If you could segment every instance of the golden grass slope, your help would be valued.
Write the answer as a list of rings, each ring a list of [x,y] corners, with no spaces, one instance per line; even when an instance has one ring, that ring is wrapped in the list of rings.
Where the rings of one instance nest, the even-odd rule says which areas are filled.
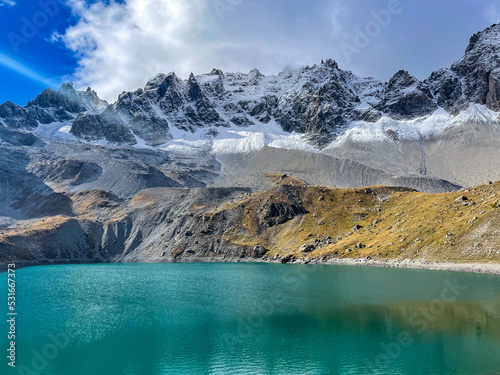
[[[382,259],[409,259],[425,261],[474,262],[500,262],[500,182],[457,192],[437,194],[422,193],[405,188],[393,188],[378,186],[355,189],[337,189],[321,187],[306,187],[302,181],[287,177],[279,180],[278,185],[295,186],[301,202],[308,213],[297,216],[283,224],[265,228],[259,220],[259,212],[268,200],[281,200],[278,187],[262,193],[255,194],[241,202],[221,208],[221,212],[234,209],[238,206],[243,208],[241,225],[229,230],[224,238],[238,245],[254,246],[260,244],[270,250],[268,256],[293,255],[298,258],[319,258],[326,257]],[[307,248],[302,245],[312,245]]]
[[[131,241],[141,242],[132,250],[139,260],[156,261],[180,260],[191,256],[199,258],[261,257],[267,248],[264,260],[281,260],[285,257],[319,262],[333,259],[412,260],[422,262],[487,263],[500,264],[500,182],[454,192],[436,194],[422,193],[408,188],[377,186],[354,189],[343,189],[309,186],[298,178],[277,174],[267,176],[275,187],[261,193],[234,195],[223,204],[205,205],[207,190],[200,192],[200,201],[188,200],[189,191],[178,192],[169,202],[164,199],[173,191],[166,189],[150,189],[139,192],[132,200],[125,201],[103,191],[86,191],[72,196],[74,216],[60,215],[24,221],[0,230],[0,259],[10,259],[14,253],[20,259],[30,259],[28,252],[36,248],[48,256],[70,254],[78,247],[83,254],[98,252],[105,262],[107,252],[111,251],[114,260],[123,258]],[[178,207],[173,217],[167,220],[166,216],[177,202],[185,204]],[[112,230],[116,231],[117,238],[105,240]],[[105,247],[110,241],[114,244],[111,250]]]

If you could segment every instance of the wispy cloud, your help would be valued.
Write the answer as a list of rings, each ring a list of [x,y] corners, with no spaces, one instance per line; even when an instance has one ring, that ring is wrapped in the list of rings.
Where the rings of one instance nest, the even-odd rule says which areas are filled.
[[[500,22],[500,9],[495,5],[490,5],[486,10],[484,14],[486,19],[490,22],[492,23],[496,23]]]
[[[343,24],[343,20],[350,12],[350,8],[345,4],[344,4],[343,0],[332,0],[330,6],[327,10],[327,15],[329,20],[331,24],[331,30],[332,36],[338,36],[344,30]]]
[[[4,54],[0,53],[0,65],[36,82],[41,83],[47,86],[54,86],[55,82],[52,80],[43,76],[31,68],[20,62]]]
[[[12,0],[0,0],[0,7],[3,6],[12,6],[16,5],[16,1]]]

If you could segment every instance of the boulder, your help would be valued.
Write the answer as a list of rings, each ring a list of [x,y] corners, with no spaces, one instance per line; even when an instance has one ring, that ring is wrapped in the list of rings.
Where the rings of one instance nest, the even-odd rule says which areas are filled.
[[[303,252],[308,253],[314,251],[316,248],[316,246],[312,244],[304,244],[300,247],[300,251]]]
[[[256,258],[261,258],[269,251],[261,245],[259,244],[257,244],[253,249],[253,257]]]

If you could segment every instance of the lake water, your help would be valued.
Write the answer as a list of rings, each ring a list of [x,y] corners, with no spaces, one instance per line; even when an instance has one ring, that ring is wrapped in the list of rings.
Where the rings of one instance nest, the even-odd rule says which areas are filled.
[[[17,354],[15,370],[8,367],[6,356],[1,355],[0,374],[94,375],[217,374],[447,374],[499,375],[500,371],[500,278],[494,276],[415,270],[361,267],[235,263],[231,264],[127,264],[50,266],[26,268],[17,271]],[[0,275],[3,310],[6,305],[6,273]],[[8,347],[5,318],[0,339],[4,355]]]

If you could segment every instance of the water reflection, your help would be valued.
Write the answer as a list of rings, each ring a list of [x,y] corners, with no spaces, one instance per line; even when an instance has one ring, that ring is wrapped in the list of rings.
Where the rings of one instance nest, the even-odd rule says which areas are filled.
[[[415,301],[411,302],[405,301],[382,305],[352,305],[334,309],[324,313],[323,319],[330,319],[338,325],[353,331],[363,331],[370,327],[378,327],[390,333],[397,328],[412,333],[421,333],[426,330],[445,333],[469,334],[486,335],[496,339],[500,338],[500,299],[495,301],[473,302],[458,301],[451,303],[443,303],[424,301]]]

